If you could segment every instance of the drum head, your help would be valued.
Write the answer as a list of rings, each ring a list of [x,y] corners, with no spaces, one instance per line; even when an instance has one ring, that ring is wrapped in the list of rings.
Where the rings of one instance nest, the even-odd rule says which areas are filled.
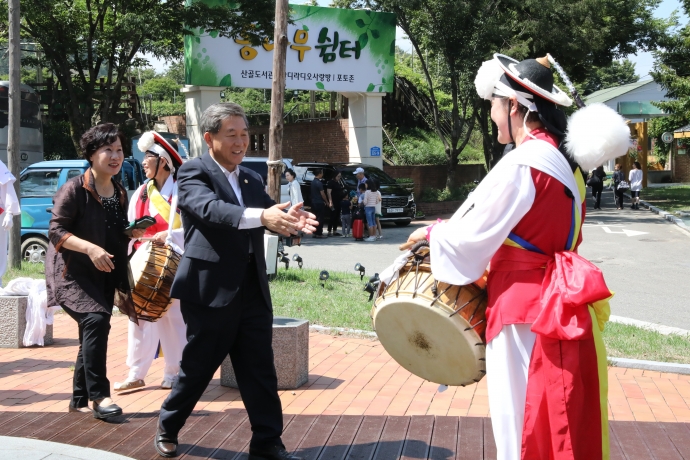
[[[146,241],[138,248],[132,256],[130,260],[130,267],[132,274],[133,279],[136,281],[141,277],[142,273],[146,267],[150,256],[152,241]]]
[[[459,315],[449,316],[453,311],[442,304],[436,303],[430,307],[430,300],[424,296],[413,298],[409,295],[396,297],[392,295],[378,299],[373,317],[374,327],[380,341],[388,353],[403,367],[412,373],[431,382],[454,386],[471,384],[479,381],[485,375],[485,347],[480,337],[474,330],[470,329],[467,321]]]

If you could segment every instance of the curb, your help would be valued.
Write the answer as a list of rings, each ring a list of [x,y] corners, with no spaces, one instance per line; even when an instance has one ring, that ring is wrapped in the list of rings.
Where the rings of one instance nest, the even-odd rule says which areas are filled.
[[[685,224],[683,220],[666,211],[654,206],[643,200],[640,200],[640,204],[649,209],[648,210],[657,214],[661,217],[673,223],[680,228],[686,232],[690,234],[690,227]],[[630,194],[625,196],[630,199]]]
[[[659,372],[690,375],[690,364],[670,363],[649,361],[612,357],[608,357],[608,364],[613,367],[636,369]]]

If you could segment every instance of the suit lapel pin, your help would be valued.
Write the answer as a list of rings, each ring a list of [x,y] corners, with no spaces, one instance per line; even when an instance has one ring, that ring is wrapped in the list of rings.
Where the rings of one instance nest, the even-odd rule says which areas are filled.
[[[248,184],[248,180],[246,179],[244,179],[244,183],[247,184]]]

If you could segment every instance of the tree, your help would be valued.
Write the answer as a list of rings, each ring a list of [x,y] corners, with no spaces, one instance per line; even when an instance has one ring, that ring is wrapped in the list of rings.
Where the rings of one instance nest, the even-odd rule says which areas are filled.
[[[650,136],[657,138],[655,153],[663,157],[668,151],[668,146],[661,141],[661,134],[666,131],[671,132],[676,129],[690,124],[690,58],[690,23],[684,27],[676,29],[675,33],[669,34],[661,43],[660,49],[655,54],[655,60],[654,69],[651,73],[653,79],[665,89],[668,100],[664,102],[654,102],[653,104],[665,111],[669,116],[654,121],[650,127]],[[684,0],[683,5],[686,14],[690,14],[690,0]],[[678,22],[675,15],[670,20],[677,26]]]
[[[601,67],[593,67],[590,75],[584,83],[582,87],[582,95],[585,96],[600,90],[618,86],[637,82],[640,78],[635,72],[635,64],[628,59],[619,60],[612,61],[610,65]]]
[[[163,59],[178,59],[182,56],[183,36],[188,30],[202,28],[216,31],[223,36],[240,34],[258,44],[267,36],[273,36],[273,3],[269,0],[116,0],[108,2],[97,0],[22,0],[23,26],[23,34],[39,44],[43,50],[46,67],[50,67],[63,91],[67,93],[67,110],[73,143],[78,150],[79,136],[97,121],[122,122],[116,116],[122,95],[121,86],[130,67],[145,64],[143,60],[136,57],[138,53],[146,53]],[[104,91],[99,90],[98,74],[103,68],[105,75]],[[7,8],[7,0],[1,0],[0,4]],[[6,21],[6,14],[0,20]]]
[[[165,76],[171,79],[180,85],[185,85],[185,79],[184,60],[176,60],[178,61],[173,61],[165,72]]]
[[[161,101],[167,101],[172,102],[177,99],[172,95],[174,94],[178,95],[182,86],[170,78],[166,77],[158,77],[147,80],[139,89],[139,93],[142,95],[152,95],[153,100]]]

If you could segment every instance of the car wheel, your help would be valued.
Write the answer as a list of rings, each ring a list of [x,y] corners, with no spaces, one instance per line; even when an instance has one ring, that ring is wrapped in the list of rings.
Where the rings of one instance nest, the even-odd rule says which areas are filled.
[[[400,222],[401,221],[395,222],[396,225],[401,227],[408,226],[411,222],[411,220],[406,221]]]
[[[48,242],[40,238],[29,238],[23,242],[21,247],[22,261],[30,263],[45,263],[46,254],[48,247]]]

